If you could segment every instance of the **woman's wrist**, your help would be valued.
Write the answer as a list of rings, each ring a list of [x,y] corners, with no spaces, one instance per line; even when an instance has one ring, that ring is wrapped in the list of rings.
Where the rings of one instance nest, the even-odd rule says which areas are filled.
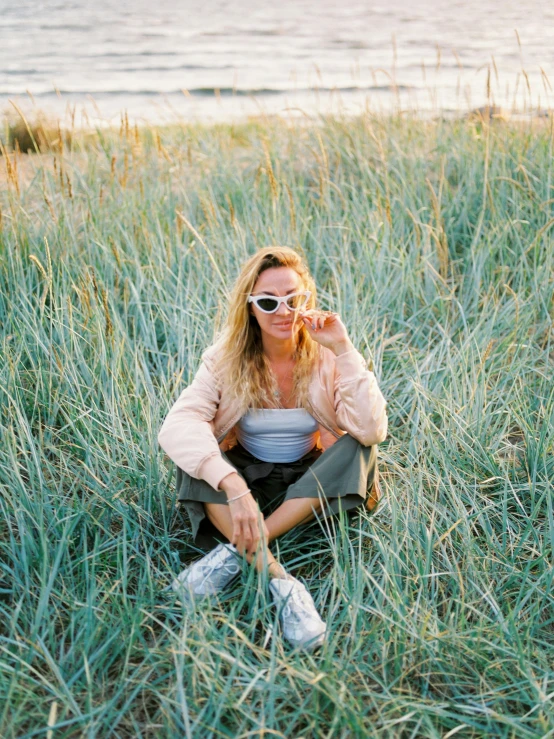
[[[219,484],[219,488],[224,491],[228,499],[244,492],[248,491],[248,486],[242,477],[237,473],[231,473],[223,478]]]
[[[336,356],[338,356],[354,349],[355,348],[350,339],[346,339],[332,346],[331,349]]]
[[[243,497],[251,493],[250,489],[246,489],[246,490],[232,497],[228,497],[227,502],[231,503],[238,500]]]

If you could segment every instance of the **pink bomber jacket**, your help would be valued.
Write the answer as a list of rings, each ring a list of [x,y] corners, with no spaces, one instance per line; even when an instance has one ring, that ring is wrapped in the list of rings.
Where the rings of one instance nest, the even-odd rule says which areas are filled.
[[[236,399],[229,397],[214,375],[214,361],[218,351],[217,342],[203,353],[202,362],[191,384],[183,390],[167,415],[158,434],[159,444],[173,462],[191,477],[204,480],[217,490],[223,478],[237,470],[222,457],[221,452],[230,448],[235,441],[234,427],[242,415]],[[337,357],[331,350],[321,347],[320,358],[315,368],[308,392],[308,410],[319,423],[319,445],[324,451],[347,432],[365,446],[377,444],[386,439],[388,422],[386,411],[386,403],[375,378],[361,354],[355,348]]]

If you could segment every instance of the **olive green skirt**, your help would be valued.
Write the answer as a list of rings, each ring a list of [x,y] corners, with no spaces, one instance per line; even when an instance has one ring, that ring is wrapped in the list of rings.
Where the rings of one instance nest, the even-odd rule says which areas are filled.
[[[314,448],[295,463],[273,463],[259,460],[238,444],[221,455],[232,465],[248,485],[263,514],[267,516],[286,500],[297,498],[320,498],[322,502],[322,512],[324,516],[335,515],[341,510],[349,512],[364,505],[367,494],[372,489],[377,465],[377,446],[365,447],[350,435],[346,434],[324,452]],[[223,491],[217,491],[206,482],[192,477],[177,467],[176,484],[179,502],[186,511],[190,520],[192,537],[195,545],[203,549],[212,549],[219,541],[227,541],[206,516],[203,503],[214,503],[227,504],[227,497]]]

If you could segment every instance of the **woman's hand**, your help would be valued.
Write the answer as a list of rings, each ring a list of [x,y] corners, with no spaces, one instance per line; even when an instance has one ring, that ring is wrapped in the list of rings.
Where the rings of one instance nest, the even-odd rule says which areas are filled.
[[[338,314],[332,312],[313,309],[305,311],[300,311],[300,317],[311,338],[323,346],[332,350],[336,355],[341,354],[354,348],[352,343],[349,338],[348,333]]]
[[[231,515],[233,530],[231,543],[236,546],[240,554],[250,554],[254,555],[262,541],[262,550],[267,545],[269,533],[262,514],[258,506],[251,493],[248,494],[234,501],[229,502],[228,505]]]
[[[228,503],[233,529],[230,543],[236,546],[241,555],[255,554],[261,540],[264,539],[264,547],[268,543],[268,531],[262,514],[256,502],[250,492],[246,495],[242,495],[248,488],[243,478],[238,473],[234,472],[226,476],[220,483],[220,488],[226,493],[228,500],[241,494],[241,497]]]

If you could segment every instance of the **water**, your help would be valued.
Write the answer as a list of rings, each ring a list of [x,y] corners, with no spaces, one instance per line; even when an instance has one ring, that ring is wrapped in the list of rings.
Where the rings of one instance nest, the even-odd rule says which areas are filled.
[[[187,119],[229,119],[262,112],[300,114],[341,109],[354,112],[368,103],[371,108],[416,107],[420,110],[465,110],[487,102],[487,75],[495,104],[549,107],[553,95],[544,76],[554,81],[554,4],[533,0],[525,4],[518,0],[381,0],[377,2],[322,0],[202,0],[156,0],[112,0],[49,2],[0,0],[0,109],[8,108],[10,99],[27,108],[32,106],[61,115],[74,106],[78,116],[111,121],[126,109],[131,119],[168,120],[175,116]]]

